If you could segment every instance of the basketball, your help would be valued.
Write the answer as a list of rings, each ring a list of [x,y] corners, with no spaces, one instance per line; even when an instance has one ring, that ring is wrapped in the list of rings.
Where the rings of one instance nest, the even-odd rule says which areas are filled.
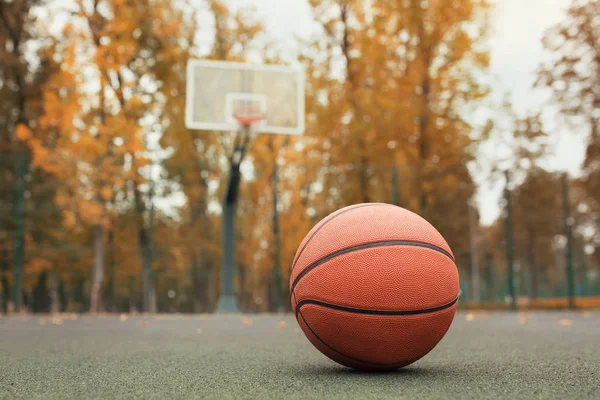
[[[290,286],[292,307],[301,328],[312,344],[327,357],[347,367],[363,370],[391,370],[406,366],[420,359],[433,349],[447,332],[455,315],[459,291],[458,272],[452,252],[442,235],[426,220],[414,213],[394,205],[373,203],[353,205],[337,211],[320,221],[307,235],[298,248],[291,267]]]

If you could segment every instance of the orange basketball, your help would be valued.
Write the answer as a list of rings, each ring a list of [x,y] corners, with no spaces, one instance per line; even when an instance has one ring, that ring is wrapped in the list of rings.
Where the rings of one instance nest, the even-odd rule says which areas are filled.
[[[299,324],[307,337],[316,348],[333,360],[348,367],[365,370],[388,370],[403,367],[420,359],[435,347],[448,330],[456,311],[459,289],[459,280],[454,258],[450,248],[439,232],[423,218],[405,209],[390,204],[360,204],[338,210],[321,221],[311,230],[300,245],[293,262],[290,280],[292,306]]]

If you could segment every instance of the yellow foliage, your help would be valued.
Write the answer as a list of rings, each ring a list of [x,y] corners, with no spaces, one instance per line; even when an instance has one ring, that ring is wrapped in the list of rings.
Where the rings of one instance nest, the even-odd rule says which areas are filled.
[[[296,248],[310,227],[328,213],[350,203],[392,200],[392,166],[398,167],[401,204],[427,216],[450,240],[457,253],[469,251],[463,239],[467,214],[463,208],[475,190],[466,166],[472,160],[470,126],[463,118],[463,105],[475,102],[488,92],[477,80],[478,72],[489,64],[489,55],[481,50],[483,0],[428,1],[424,8],[419,1],[310,0],[310,4],[323,33],[315,43],[303,43],[301,60],[307,68],[307,130],[305,138],[259,135],[250,146],[244,166],[238,215],[238,276],[245,304],[264,310],[272,281],[275,253],[274,192],[277,196],[281,243],[280,256],[284,287]],[[173,279],[188,293],[205,294],[217,291],[221,240],[219,207],[228,181],[227,158],[232,145],[230,136],[195,132],[184,127],[186,60],[199,51],[192,44],[198,29],[197,22],[167,0],[144,2],[113,0],[104,2],[111,12],[92,7],[78,16],[84,24],[72,23],[50,60],[57,60],[43,89],[43,114],[32,133],[17,127],[17,135],[30,145],[36,166],[57,177],[63,186],[54,194],[66,238],[86,249],[87,263],[73,261],[73,268],[88,270],[95,224],[104,226],[106,278],[118,281],[116,297],[140,287],[141,262],[140,233],[148,232],[149,210],[148,156],[155,130],[161,131],[160,146],[168,151],[153,154],[168,157],[159,167],[164,177],[155,188],[162,208],[170,194],[186,199],[181,209],[168,205],[168,212],[157,206],[154,236],[154,268],[166,278]],[[249,8],[232,11],[224,0],[210,0],[207,5],[215,20],[213,46],[207,54],[210,59],[243,60],[253,53],[264,28]],[[277,57],[265,49],[264,58],[275,61]],[[168,280],[157,279],[163,289],[172,284]]]
[[[105,201],[108,202],[112,197],[112,193],[113,195],[111,188],[107,186],[103,186],[100,191],[101,198]]]
[[[63,223],[65,227],[69,229],[74,228],[77,224],[77,219],[74,212],[71,210],[64,210],[62,216],[63,214]]]
[[[21,123],[19,123],[16,127],[15,132],[17,137],[21,140],[26,141],[31,138],[32,134],[31,130],[25,124]]]

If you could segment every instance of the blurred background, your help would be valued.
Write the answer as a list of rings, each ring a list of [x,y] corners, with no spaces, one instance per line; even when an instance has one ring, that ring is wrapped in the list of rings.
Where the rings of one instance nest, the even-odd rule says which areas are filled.
[[[298,245],[313,224],[340,207],[361,202],[385,202],[400,205],[424,216],[445,236],[455,254],[461,278],[461,307],[583,307],[600,301],[600,0],[587,0],[194,0],[1,0],[0,5],[0,309],[4,312],[214,312],[221,286],[221,207],[227,183],[232,135],[197,131],[185,128],[186,65],[190,58],[299,65],[306,69],[306,131],[304,136],[259,135],[251,141],[241,168],[242,175],[236,223],[235,290],[241,312],[289,311],[289,268]]]

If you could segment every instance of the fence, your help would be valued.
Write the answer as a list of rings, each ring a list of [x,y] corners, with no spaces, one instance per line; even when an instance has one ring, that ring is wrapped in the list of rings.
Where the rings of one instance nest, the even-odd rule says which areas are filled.
[[[283,165],[276,180],[272,180],[272,170],[257,171],[242,183],[240,204],[237,213],[235,283],[237,299],[243,312],[263,312],[289,309],[287,299],[289,267],[297,246],[310,227],[330,212],[349,204],[364,201],[394,203],[419,212],[434,224],[448,240],[455,254],[461,280],[461,305],[466,307],[573,306],[595,305],[600,295],[600,270],[597,246],[598,227],[593,216],[593,201],[589,199],[580,183],[563,175],[535,169],[514,182],[508,181],[499,206],[501,214],[491,225],[479,225],[477,212],[469,203],[475,188],[467,174],[451,173],[452,179],[428,176],[404,165],[359,167],[348,165],[316,166],[312,171],[293,165]],[[141,209],[131,196],[131,186],[126,181],[108,203],[102,253],[104,261],[102,297],[104,310],[116,312],[143,311],[149,294],[153,297],[159,312],[213,312],[221,286],[221,224],[219,204],[223,194],[218,170],[213,181],[183,182],[164,169],[155,185],[146,178],[139,188],[145,200]],[[89,309],[95,237],[82,209],[73,210],[57,200],[61,181],[35,171],[24,156],[2,155],[1,167],[4,171],[0,199],[0,303],[5,311],[20,306],[34,312],[65,311],[84,312]],[[151,249],[152,279],[151,292],[147,292],[142,273],[144,253]],[[281,203],[272,207],[274,187]],[[274,214],[280,222],[280,230],[273,229]],[[144,245],[141,239],[145,234],[150,243]]]

